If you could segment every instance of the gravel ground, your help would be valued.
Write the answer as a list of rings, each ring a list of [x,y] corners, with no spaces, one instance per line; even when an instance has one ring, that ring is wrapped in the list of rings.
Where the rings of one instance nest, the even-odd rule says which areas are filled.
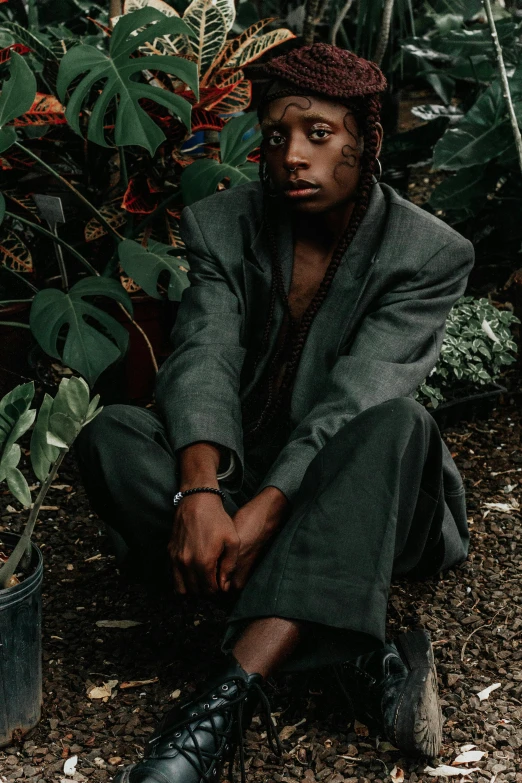
[[[160,716],[169,706],[198,687],[215,655],[224,626],[225,611],[210,602],[182,600],[121,581],[98,520],[91,514],[72,459],[65,464],[48,499],[35,537],[45,556],[44,603],[44,703],[41,723],[16,745],[0,750],[0,780],[63,781],[65,760],[78,756],[74,781],[109,781],[121,765],[138,759]],[[438,581],[394,584],[390,601],[389,632],[420,626],[430,629],[435,648],[445,724],[442,757],[431,765],[451,764],[464,746],[473,745],[484,754],[481,760],[467,766],[480,768],[466,779],[481,782],[522,781],[522,548],[521,532],[522,456],[520,444],[522,417],[517,399],[507,398],[488,420],[459,426],[444,435],[466,480],[472,544],[469,562]],[[371,737],[364,726],[355,725],[326,673],[277,678],[270,686],[272,704],[286,752],[281,760],[268,751],[262,722],[255,718],[247,737],[248,781],[351,783],[395,781],[442,781],[448,778],[431,776],[424,763],[410,762],[392,747]],[[22,519],[0,498],[0,530],[18,530]],[[132,627],[106,627],[105,621],[135,621]],[[498,687],[482,700],[476,694],[498,683]]]

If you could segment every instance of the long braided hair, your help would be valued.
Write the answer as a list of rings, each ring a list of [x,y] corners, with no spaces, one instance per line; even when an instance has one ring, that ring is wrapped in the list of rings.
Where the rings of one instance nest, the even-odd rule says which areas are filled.
[[[345,104],[355,116],[364,145],[360,161],[360,174],[355,203],[348,225],[333,254],[324,276],[312,300],[297,325],[291,318],[281,264],[278,256],[277,239],[274,225],[278,223],[271,207],[270,186],[263,146],[261,148],[260,177],[263,188],[263,223],[267,233],[271,256],[272,278],[268,314],[258,354],[254,366],[254,372],[268,348],[277,299],[281,298],[290,321],[286,338],[279,346],[269,365],[268,372],[259,382],[267,387],[252,390],[247,406],[244,432],[246,441],[255,441],[281,412],[289,414],[289,402],[298,366],[311,325],[327,295],[337,270],[362,221],[368,206],[379,140],[377,125],[379,121],[380,103],[379,93],[385,89],[386,82],[382,73],[375,64],[357,57],[353,53],[322,43],[303,47],[274,59],[264,67],[265,72],[276,79],[265,93],[258,109],[260,119],[268,103],[281,97],[293,95],[329,97]],[[290,353],[276,396],[274,386],[279,357],[286,347]],[[264,400],[261,412],[256,402],[256,394]],[[254,412],[254,418],[248,416],[250,411]]]

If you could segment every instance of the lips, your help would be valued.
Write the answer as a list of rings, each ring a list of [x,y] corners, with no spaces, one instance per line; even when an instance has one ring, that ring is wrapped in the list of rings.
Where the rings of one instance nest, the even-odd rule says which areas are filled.
[[[319,190],[320,186],[312,182],[301,179],[288,182],[284,187],[284,192],[286,197],[296,199],[313,197]]]
[[[284,187],[284,191],[293,190],[291,191],[300,190],[318,189],[319,186],[315,183],[302,179],[298,179],[288,182]]]

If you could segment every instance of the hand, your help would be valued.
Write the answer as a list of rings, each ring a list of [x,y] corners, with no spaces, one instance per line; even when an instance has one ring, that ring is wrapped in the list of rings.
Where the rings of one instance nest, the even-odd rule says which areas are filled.
[[[236,565],[240,541],[233,520],[225,511],[220,497],[209,493],[198,493],[182,499],[175,513],[175,522],[168,548],[173,564],[173,571],[176,590],[182,594],[206,595],[216,593],[220,589],[227,591],[230,586],[230,576]],[[220,575],[220,586],[217,581],[218,567]]]
[[[288,501],[285,495],[275,487],[267,487],[256,496],[238,510],[234,516],[234,522],[240,541],[240,545],[235,569],[232,575],[231,583],[233,588],[242,589],[245,585],[252,569],[269,540],[275,533],[282,521],[288,508]],[[220,570],[220,583],[225,583]]]

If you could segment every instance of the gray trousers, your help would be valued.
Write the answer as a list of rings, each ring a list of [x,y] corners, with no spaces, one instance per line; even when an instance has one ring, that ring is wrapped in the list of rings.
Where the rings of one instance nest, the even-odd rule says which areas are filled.
[[[275,535],[251,575],[230,616],[223,649],[229,649],[244,625],[254,618],[276,616],[305,621],[313,630],[285,668],[292,670],[315,667],[379,646],[384,642],[388,594],[392,576],[423,578],[436,574],[447,561],[443,531],[453,522],[444,495],[442,471],[442,441],[436,423],[423,407],[411,398],[397,398],[368,409],[353,419],[326,443],[309,465],[286,522]],[[80,435],[76,447],[82,478],[96,513],[123,538],[131,556],[138,555],[142,571],[169,573],[167,546],[174,520],[173,496],[178,488],[177,462],[159,416],[146,409],[115,404],[106,408]],[[254,495],[264,476],[249,469],[247,453],[244,485],[240,492],[227,496],[225,507],[231,515]],[[465,558],[465,549],[454,558],[456,562]]]

